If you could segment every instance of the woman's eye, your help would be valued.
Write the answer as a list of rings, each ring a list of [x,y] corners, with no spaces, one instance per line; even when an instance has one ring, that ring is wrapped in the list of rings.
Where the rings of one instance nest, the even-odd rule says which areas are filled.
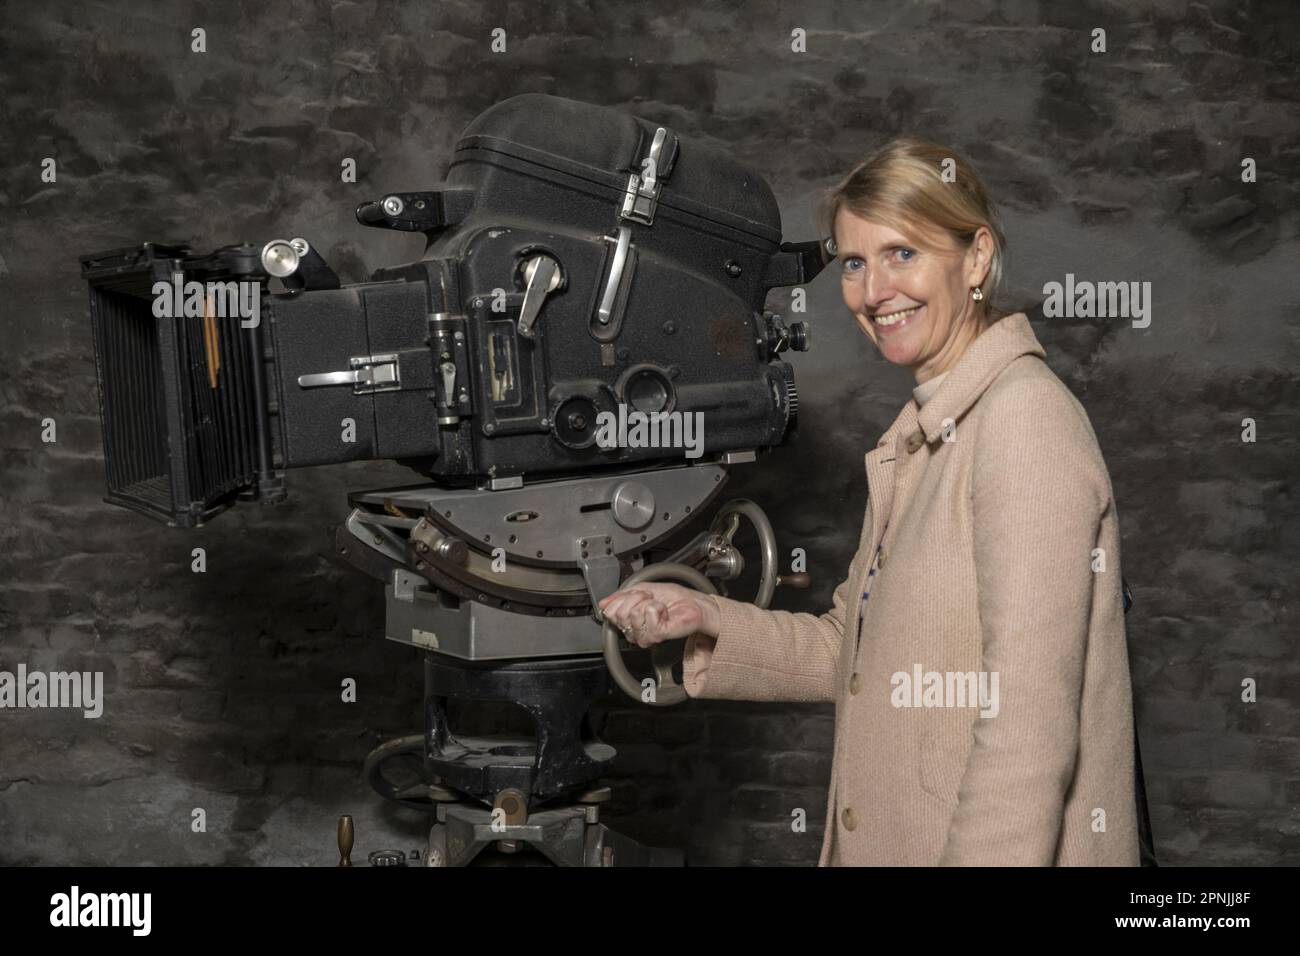
[[[901,261],[906,262],[912,261],[915,256],[915,252],[913,250],[903,247],[896,247],[895,251]]]
[[[844,272],[856,272],[862,261],[859,257],[850,257],[842,261],[842,268]]]

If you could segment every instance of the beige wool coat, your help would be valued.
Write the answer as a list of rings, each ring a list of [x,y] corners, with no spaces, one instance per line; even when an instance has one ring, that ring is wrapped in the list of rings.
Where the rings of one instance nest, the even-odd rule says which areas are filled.
[[[911,399],[865,460],[869,495],[857,553],[826,614],[790,613],[711,595],[720,619],[719,636],[691,635],[684,648],[684,686],[692,697],[770,701],[834,701],[836,718],[825,833],[818,865],[1138,865],[1139,857],[1134,789],[1132,698],[1123,614],[1119,531],[1110,478],[1083,406],[1042,360],[1045,354],[1023,312],[995,322],[971,344],[922,407]]]

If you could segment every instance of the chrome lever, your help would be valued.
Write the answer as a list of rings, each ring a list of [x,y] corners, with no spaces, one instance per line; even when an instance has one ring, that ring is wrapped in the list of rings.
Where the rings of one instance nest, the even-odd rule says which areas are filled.
[[[355,394],[368,394],[381,391],[400,390],[402,386],[398,356],[395,352],[365,356],[354,356],[349,359],[350,370],[306,374],[298,376],[297,383],[300,388],[308,388],[351,384]]]
[[[367,383],[369,370],[362,370],[315,373],[300,375],[297,380],[299,386],[304,388],[345,384]]]
[[[549,255],[536,255],[527,261],[524,268],[524,274],[527,284],[525,295],[518,322],[518,332],[521,337],[532,339],[534,335],[533,328],[546,297],[560,286],[563,276],[559,263]]]
[[[607,280],[597,312],[598,321],[603,325],[608,325],[611,319],[614,305],[627,261],[631,240],[631,231],[627,226],[619,227],[617,243]]]

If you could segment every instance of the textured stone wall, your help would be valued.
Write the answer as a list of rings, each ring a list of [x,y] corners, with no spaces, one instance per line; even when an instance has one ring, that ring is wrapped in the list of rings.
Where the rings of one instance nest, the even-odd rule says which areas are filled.
[[[104,671],[107,701],[97,721],[69,711],[0,710],[0,863],[330,863],[337,814],[355,815],[359,850],[423,845],[423,817],[381,804],[360,779],[360,761],[375,743],[419,729],[421,686],[417,655],[382,639],[382,587],[323,559],[349,489],[410,482],[413,474],[386,462],[291,473],[289,502],[272,509],[244,506],[195,532],[173,531],[105,504],[94,358],[78,255],[150,239],[188,241],[197,248],[290,234],[310,236],[347,282],[420,255],[421,239],[360,228],[351,214],[357,201],[438,180],[460,129],[483,109],[517,92],[546,92],[623,107],[725,149],[762,170],[781,199],[787,239],[810,239],[815,195],[887,136],[915,132],[964,152],[983,174],[1006,220],[1013,299],[1033,304],[1051,280],[1150,281],[1154,315],[1145,330],[1121,320],[1031,317],[1052,366],[1088,409],[1112,474],[1123,536],[1123,568],[1137,601],[1129,622],[1138,715],[1157,847],[1164,863],[1271,863],[1300,861],[1300,669],[1296,604],[1300,298],[1297,276],[1300,176],[1300,14],[1292,3],[752,3],[393,4],[370,2],[140,5],[11,2],[0,7],[0,167],[0,669]],[[654,712],[613,696],[595,711],[596,726],[619,750],[609,822],[643,841],[683,847],[695,863],[813,864],[821,839],[834,715],[828,706],[699,702]],[[728,493],[757,498],[774,518],[782,548],[805,547],[816,587],[778,595],[780,608],[822,612],[851,557],[867,492],[861,459],[909,396],[908,373],[885,363],[855,327],[829,274],[808,286],[814,349],[796,357],[803,425],[794,443],[735,473]],[[340,160],[357,159],[357,183],[340,183]],[[207,549],[207,573],[190,573],[193,546]],[[357,703],[339,700],[344,676],[358,681]],[[791,832],[791,811],[806,808],[808,832]],[[193,28],[206,29],[206,53],[190,52]],[[206,810],[207,833],[191,832],[193,808]],[[495,27],[506,30],[507,52],[490,52]],[[42,181],[43,158],[57,159],[57,181]],[[1256,420],[1257,442],[1242,442],[1242,419]],[[1242,702],[1242,679],[1257,681],[1257,701]],[[41,441],[43,419],[56,420],[57,442]],[[806,30],[806,52],[791,51],[793,29]],[[1242,182],[1244,158],[1256,161],[1257,181]],[[1093,29],[1106,30],[1106,52],[1093,52]]]

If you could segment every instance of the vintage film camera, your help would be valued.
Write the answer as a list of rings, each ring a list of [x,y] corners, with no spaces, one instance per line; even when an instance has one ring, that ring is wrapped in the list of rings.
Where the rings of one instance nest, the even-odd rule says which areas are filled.
[[[742,574],[745,561],[732,540],[743,516],[754,523],[763,569],[755,603],[766,606],[777,583],[807,587],[807,575],[778,576],[772,526],[755,503],[741,498],[721,506],[708,529],[660,561],[645,556],[714,502],[731,468],[783,442],[796,423],[798,403],[792,367],[778,356],[808,348],[808,326],[764,311],[769,290],[809,282],[828,261],[821,242],[782,243],[779,207],[755,169],[623,110],[528,93],[485,110],[463,131],[442,181],[359,205],[356,218],[367,226],[425,233],[428,247],[419,262],[378,269],[367,282],[345,285],[304,238],[228,246],[208,254],[155,242],[81,258],[90,291],[109,501],[179,528],[198,526],[236,502],[280,500],[288,468],[390,458],[418,472],[423,483],[350,494],[351,512],[335,533],[336,556],[386,584],[386,636],[424,652],[426,730],[378,748],[366,763],[371,782],[384,797],[434,813],[427,863],[465,865],[490,845],[579,866],[674,861],[671,851],[649,850],[603,826],[596,811],[609,790],[595,785],[615,753],[590,732],[586,709],[614,684],[646,704],[667,705],[686,699],[671,654],[655,649],[653,678],[637,679],[624,662],[621,634],[600,622],[597,600],[638,580],[673,580],[708,591]],[[600,423],[633,413],[660,419],[691,415],[704,426],[693,457],[680,447],[600,441]],[[450,699],[508,700],[533,716],[535,735],[511,737],[454,733],[447,720]],[[506,829],[484,830],[493,809],[505,811]]]

